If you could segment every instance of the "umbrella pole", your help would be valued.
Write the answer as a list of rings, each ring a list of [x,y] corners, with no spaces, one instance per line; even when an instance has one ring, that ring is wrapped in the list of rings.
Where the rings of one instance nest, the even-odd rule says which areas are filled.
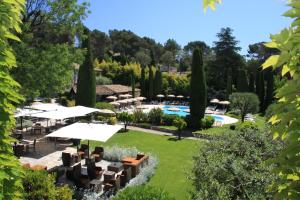
[[[90,144],[88,139],[88,158],[90,158],[90,153],[89,152]]]

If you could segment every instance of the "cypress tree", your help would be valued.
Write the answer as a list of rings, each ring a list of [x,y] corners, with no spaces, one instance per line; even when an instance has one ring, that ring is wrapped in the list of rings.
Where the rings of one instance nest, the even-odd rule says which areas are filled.
[[[256,94],[258,95],[260,102],[260,111],[263,112],[264,110],[264,103],[265,95],[265,91],[264,76],[263,71],[259,70],[261,69],[256,69],[258,70],[256,74]]]
[[[145,97],[146,96],[147,96],[146,88],[145,81],[145,68],[146,67],[142,66],[141,73],[141,83],[140,81],[141,89],[141,95]]]
[[[227,72],[227,97],[228,99],[231,94],[232,92],[232,71],[230,68]]]
[[[134,72],[132,69],[131,76],[131,81],[132,93],[132,97],[135,98],[135,77]]]
[[[87,37],[87,38],[83,40],[82,45],[82,47],[87,49],[87,51],[84,62],[83,63],[79,68],[77,85],[76,101],[76,105],[80,105],[90,107],[94,107],[96,102],[96,93],[95,74],[93,64],[93,59],[91,51],[90,38],[90,34],[88,29],[85,29],[84,32]]]
[[[248,86],[249,88],[247,80],[246,71],[244,70],[239,70],[238,73],[237,81],[237,85],[236,87],[238,92],[248,92]]]
[[[162,80],[162,76],[159,68],[156,69],[156,70],[154,82],[154,96],[155,96],[161,93]]]
[[[267,81],[266,90],[266,95],[265,100],[264,109],[268,109],[267,108],[272,102],[274,98],[274,75],[272,69],[268,69],[266,72],[266,77]]]
[[[195,49],[193,53],[192,64],[192,69],[190,87],[191,87],[190,102],[190,121],[191,119],[190,124],[192,128],[199,128],[200,124],[200,120],[204,117],[206,106],[207,96],[207,92],[205,76],[204,68],[203,66],[202,51],[198,49]]]
[[[152,100],[153,96],[153,73],[152,68],[153,67],[149,66],[149,92],[148,90],[149,95],[148,93],[149,100]]]
[[[254,93],[255,91],[255,77],[253,72],[250,72],[249,77],[249,92],[250,92]]]

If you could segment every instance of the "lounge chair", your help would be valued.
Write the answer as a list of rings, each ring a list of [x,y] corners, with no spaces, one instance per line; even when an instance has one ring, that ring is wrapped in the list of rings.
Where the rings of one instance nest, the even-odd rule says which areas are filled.
[[[103,191],[106,192],[112,190],[115,195],[120,188],[120,176],[117,176],[116,179],[114,179],[107,181],[104,185]]]
[[[85,158],[88,154],[88,147],[89,149],[88,145],[84,144],[81,144],[81,146],[77,151],[77,152],[81,158]]]
[[[69,180],[74,181],[75,185],[80,188],[88,188],[89,186],[89,180],[88,176],[82,174],[81,171],[81,163],[79,163],[75,165],[70,169],[68,171],[67,169],[66,176]]]
[[[104,151],[103,147],[95,147],[95,150],[91,153],[91,157],[94,157],[96,162],[98,162],[102,160],[103,159]]]
[[[69,153],[63,152],[62,153],[62,158],[63,166],[68,167],[72,166],[75,162],[75,160],[74,156]]]
[[[91,179],[100,179],[104,171],[101,167],[97,167],[95,164],[95,162],[91,162],[87,164],[87,169],[88,177]]]
[[[20,144],[15,144],[13,147],[14,155],[18,157],[23,156],[25,152],[25,146]]]

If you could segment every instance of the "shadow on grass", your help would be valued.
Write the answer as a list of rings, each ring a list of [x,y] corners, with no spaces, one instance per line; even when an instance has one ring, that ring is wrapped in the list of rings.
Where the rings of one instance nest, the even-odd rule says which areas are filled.
[[[179,140],[178,137],[172,137],[168,138],[168,141],[175,141],[173,142],[181,141],[182,139],[182,138]]]

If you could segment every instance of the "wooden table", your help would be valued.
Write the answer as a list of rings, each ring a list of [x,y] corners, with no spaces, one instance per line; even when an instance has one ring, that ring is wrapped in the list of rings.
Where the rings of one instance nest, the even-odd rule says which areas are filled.
[[[104,178],[104,181],[113,180],[115,179],[115,175],[116,173],[112,171],[105,171],[103,174]]]
[[[108,165],[107,169],[108,171],[112,171],[117,173],[121,171],[123,168],[123,164],[119,162],[117,163],[113,163],[109,165]]]

